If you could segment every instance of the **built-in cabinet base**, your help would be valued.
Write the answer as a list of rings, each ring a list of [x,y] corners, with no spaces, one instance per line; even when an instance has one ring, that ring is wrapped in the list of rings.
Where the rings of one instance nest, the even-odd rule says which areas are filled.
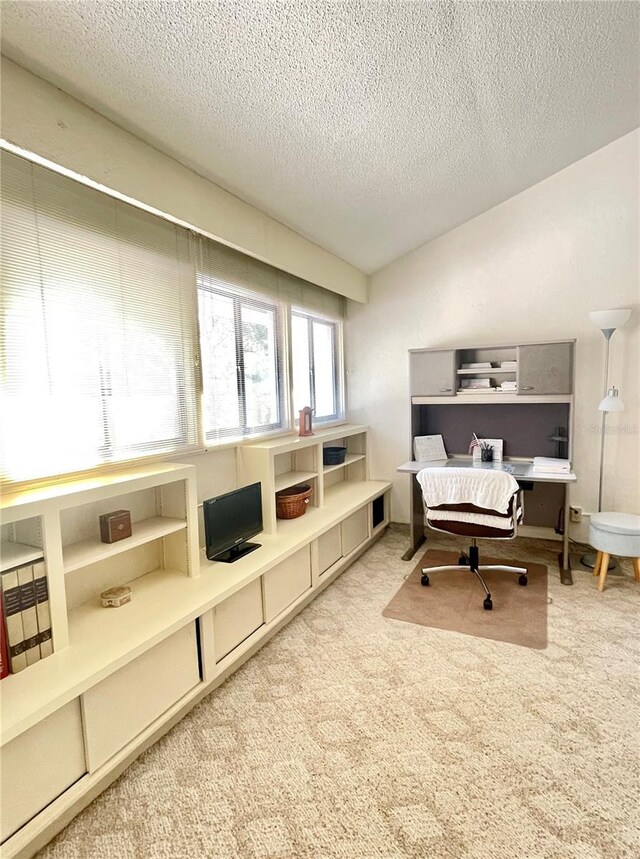
[[[123,771],[125,767],[244,662],[350,564],[383,532],[389,520],[389,484],[347,474],[327,492],[320,477],[324,503],[298,519],[281,523],[275,534],[260,535],[261,549],[231,565],[207,561],[202,551],[195,562],[191,550],[195,519],[194,473],[181,466],[178,473],[182,482],[171,511],[182,509],[182,556],[171,545],[171,560],[184,569],[156,569],[132,582],[133,600],[120,609],[101,609],[93,598],[69,612],[68,624],[74,633],[69,646],[59,649],[45,661],[3,681],[2,810],[2,854],[4,858],[32,856]],[[119,493],[113,483],[124,482],[127,492],[155,485],[148,469],[106,482],[104,493],[108,502]],[[23,508],[14,503],[14,517],[37,514],[49,522],[45,548],[56,543],[51,530],[58,526],[47,505],[27,499]],[[159,467],[155,483],[168,499],[166,484],[177,476],[167,465]],[[365,450],[366,427],[350,430]],[[50,586],[57,575],[53,550],[49,559]],[[51,505],[61,507],[70,493],[58,493]],[[72,504],[82,506],[82,493],[73,489]],[[95,504],[97,491],[93,483],[87,498]],[[83,652],[82,643],[96,641],[91,651]],[[91,575],[91,565],[84,559],[85,575]]]

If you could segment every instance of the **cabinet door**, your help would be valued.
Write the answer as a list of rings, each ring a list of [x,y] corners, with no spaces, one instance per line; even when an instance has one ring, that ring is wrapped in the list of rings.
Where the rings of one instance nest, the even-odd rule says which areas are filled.
[[[83,713],[85,721],[87,760],[90,772],[94,771],[120,750],[200,682],[195,623],[190,623],[88,690],[83,696]]]
[[[84,746],[79,700],[75,699],[2,747],[0,755],[1,765],[1,837],[3,841],[60,795],[86,772]]]
[[[551,343],[518,346],[518,395],[537,395],[568,394],[572,393],[573,368],[573,343]]]
[[[320,536],[317,541],[318,553],[318,572],[320,576],[324,573],[335,563],[342,557],[341,540],[340,525],[336,525]]]
[[[213,610],[213,620],[216,663],[222,659],[264,623],[261,580],[258,578],[216,606]]]
[[[276,617],[286,608],[307,590],[311,587],[310,547],[306,546],[289,557],[263,575],[265,620],[268,623]]]
[[[456,381],[455,350],[435,350],[410,352],[410,396],[455,396]]]
[[[349,516],[341,523],[341,531],[342,553],[345,557],[348,555],[367,539],[368,535],[368,522],[369,518],[368,514],[369,508],[367,505]]]

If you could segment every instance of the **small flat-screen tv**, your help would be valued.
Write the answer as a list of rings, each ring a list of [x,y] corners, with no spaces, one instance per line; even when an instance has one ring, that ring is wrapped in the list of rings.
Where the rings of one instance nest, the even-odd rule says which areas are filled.
[[[260,544],[247,542],[249,538],[263,530],[261,494],[261,483],[258,482],[204,501],[203,506],[206,552],[207,559],[231,563],[259,548]]]

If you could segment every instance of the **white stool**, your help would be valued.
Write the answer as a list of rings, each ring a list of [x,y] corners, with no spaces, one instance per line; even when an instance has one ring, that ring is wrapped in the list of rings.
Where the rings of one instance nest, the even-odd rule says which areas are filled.
[[[640,516],[634,514],[605,512],[591,515],[589,534],[589,542],[597,551],[597,555],[593,575],[600,575],[598,588],[601,592],[604,588],[608,569],[610,556],[631,557],[633,562],[635,580],[640,582]]]

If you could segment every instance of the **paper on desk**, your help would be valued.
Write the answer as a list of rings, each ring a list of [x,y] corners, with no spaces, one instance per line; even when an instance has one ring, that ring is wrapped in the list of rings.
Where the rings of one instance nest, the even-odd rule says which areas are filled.
[[[419,462],[428,462],[436,460],[447,460],[447,454],[445,449],[442,434],[437,435],[417,436],[414,439],[414,452],[415,460]]]

